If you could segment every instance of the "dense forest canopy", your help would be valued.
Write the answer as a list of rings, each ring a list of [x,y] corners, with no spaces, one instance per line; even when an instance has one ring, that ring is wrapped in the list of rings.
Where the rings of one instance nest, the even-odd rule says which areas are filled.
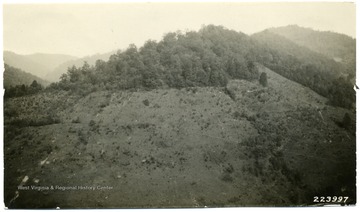
[[[86,63],[81,67],[69,67],[67,73],[60,76],[60,81],[49,86],[48,90],[60,89],[74,92],[85,95],[96,90],[132,89],[179,88],[201,86],[225,86],[230,79],[259,80],[260,74],[256,67],[256,63],[264,65],[276,72],[290,79],[310,88],[329,99],[332,104],[344,107],[352,107],[355,101],[355,95],[350,80],[351,76],[344,76],[340,74],[346,67],[330,58],[307,48],[300,46],[284,37],[267,30],[251,36],[225,28],[221,26],[208,25],[201,28],[198,32],[192,31],[184,32],[172,32],[165,34],[162,40],[158,42],[149,39],[143,46],[139,48],[132,44],[125,51],[119,51],[115,54],[111,55],[108,61],[98,60],[93,67]]]
[[[226,86],[228,79],[244,79],[251,80],[258,79],[259,75],[254,63],[248,56],[248,52],[253,48],[253,43],[247,35],[223,28],[210,25],[201,29],[199,32],[187,32],[183,34],[179,32],[166,34],[163,39],[159,42],[149,40],[139,49],[134,45],[130,45],[129,48],[122,52],[120,51],[110,57],[108,62],[101,61],[97,61],[95,67],[90,67],[86,62],[82,68],[70,67],[68,73],[62,76],[60,82],[52,85],[52,87],[59,87],[65,89],[74,89],[82,84],[91,85],[97,88],[132,89],[137,89],[141,88],[150,89],[161,87],[172,87],[177,88],[199,86]]]

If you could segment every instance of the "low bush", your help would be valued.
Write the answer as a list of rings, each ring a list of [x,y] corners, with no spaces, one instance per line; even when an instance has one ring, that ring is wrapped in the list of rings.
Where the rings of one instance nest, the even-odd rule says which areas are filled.
[[[145,106],[149,106],[149,104],[150,104],[148,99],[144,100],[143,99],[143,103]]]
[[[227,95],[234,101],[236,100],[236,95],[234,91],[229,89],[226,87],[225,88],[224,93]]]
[[[78,117],[75,118],[77,119],[73,119],[72,122],[73,123],[80,123],[80,118]]]

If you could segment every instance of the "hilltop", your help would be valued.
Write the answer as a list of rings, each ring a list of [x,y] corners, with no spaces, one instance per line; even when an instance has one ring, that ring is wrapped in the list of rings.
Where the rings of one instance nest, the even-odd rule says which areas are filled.
[[[60,81],[52,84],[51,89],[57,89],[70,90],[84,94],[97,90],[115,90],[167,88],[178,88],[200,86],[225,86],[229,80],[236,79],[253,80],[259,78],[260,73],[254,67],[255,63],[263,64],[285,77],[308,87],[327,98],[331,104],[342,107],[355,108],[355,93],[353,89],[352,77],[341,75],[346,70],[346,66],[310,49],[300,46],[288,39],[267,30],[255,34],[251,36],[219,26],[209,25],[196,32],[176,33],[167,33],[160,42],[149,40],[139,50],[134,44],[124,51],[119,51],[115,54],[111,55],[108,61],[97,60],[94,66],[86,63],[81,67],[70,67],[67,73],[62,75]]]

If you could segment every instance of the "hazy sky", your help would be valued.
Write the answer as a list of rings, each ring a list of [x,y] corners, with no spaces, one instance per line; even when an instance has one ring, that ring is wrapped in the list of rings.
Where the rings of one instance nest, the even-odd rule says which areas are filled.
[[[181,30],[199,30],[203,24],[223,25],[227,28],[250,34],[272,27],[294,24],[319,30],[332,31],[342,33],[355,37],[355,7],[353,3],[137,3],[133,4],[126,3],[111,4],[53,4],[3,5],[3,42],[4,50],[9,50],[21,54],[27,54],[39,52],[44,53],[59,53],[77,56],[82,56],[108,52],[117,49],[124,49],[131,43],[141,46],[146,40],[151,39],[159,41],[166,32]]]

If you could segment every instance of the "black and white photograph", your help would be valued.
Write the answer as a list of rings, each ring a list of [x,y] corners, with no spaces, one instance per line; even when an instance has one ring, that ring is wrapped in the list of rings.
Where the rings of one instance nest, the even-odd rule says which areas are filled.
[[[352,207],[356,205],[356,38],[356,5],[354,1],[322,2],[214,1],[188,2],[131,1],[91,2],[19,2],[5,1],[2,5],[3,39],[3,97],[2,101],[3,191],[3,203],[7,209],[129,209],[184,208],[283,207],[319,207],[323,206]]]

